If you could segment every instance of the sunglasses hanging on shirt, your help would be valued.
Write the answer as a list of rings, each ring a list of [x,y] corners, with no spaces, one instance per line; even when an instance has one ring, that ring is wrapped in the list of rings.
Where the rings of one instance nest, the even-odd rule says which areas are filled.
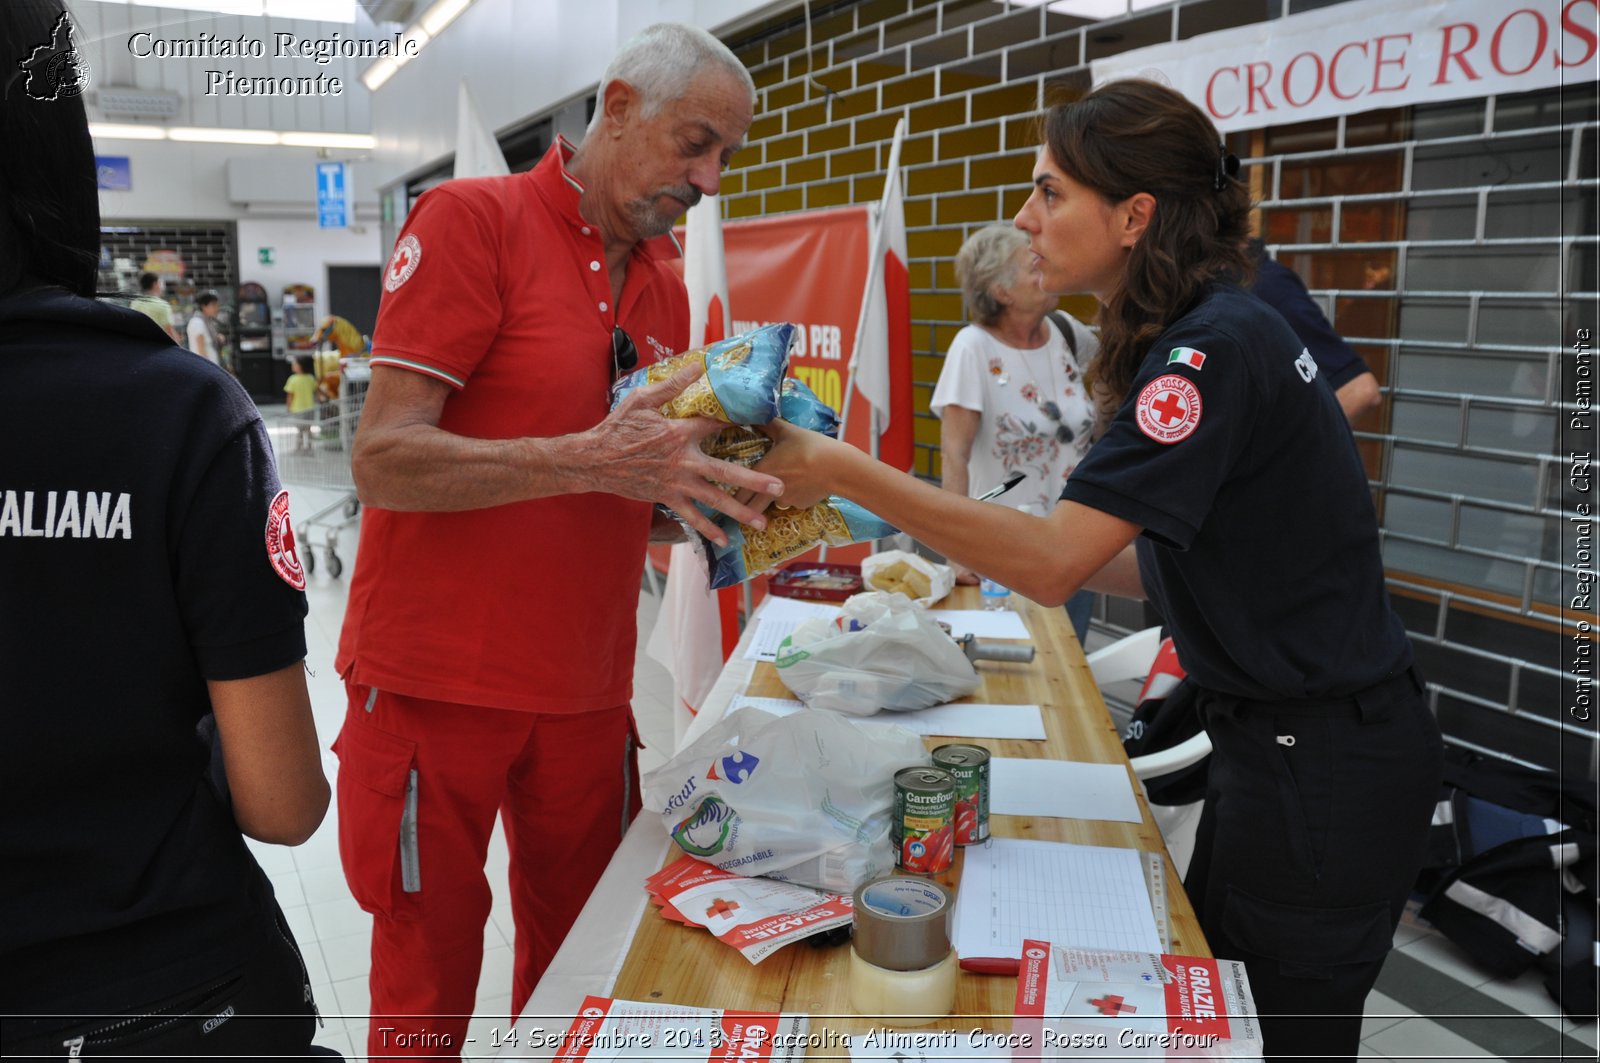
[[[621,327],[617,326],[613,328],[612,343],[613,367],[613,381],[634,370],[638,363],[638,352],[633,340]]]

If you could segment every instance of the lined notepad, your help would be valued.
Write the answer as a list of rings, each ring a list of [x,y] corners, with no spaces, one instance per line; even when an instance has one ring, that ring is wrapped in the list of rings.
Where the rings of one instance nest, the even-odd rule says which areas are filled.
[[[1138,850],[1028,840],[992,839],[983,845],[967,847],[954,920],[955,949],[963,959],[1020,959],[1023,939],[1032,938],[1083,948],[1159,953],[1161,946]]]

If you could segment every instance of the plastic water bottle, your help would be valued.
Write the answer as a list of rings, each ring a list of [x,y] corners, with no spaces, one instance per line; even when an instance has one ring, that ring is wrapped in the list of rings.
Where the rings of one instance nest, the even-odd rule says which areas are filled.
[[[1010,590],[1005,586],[989,578],[982,578],[980,584],[980,592],[984,610],[991,611],[998,611],[1010,609]]]

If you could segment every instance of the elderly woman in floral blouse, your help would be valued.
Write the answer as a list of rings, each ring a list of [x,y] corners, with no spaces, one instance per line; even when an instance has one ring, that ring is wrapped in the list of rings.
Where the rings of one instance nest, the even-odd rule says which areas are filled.
[[[1027,477],[999,501],[1043,515],[1053,508],[1070,473],[1096,437],[1096,411],[1082,383],[1079,365],[1087,363],[1097,348],[1097,339],[1082,323],[1063,313],[1053,314],[1059,297],[1041,291],[1024,234],[1010,225],[995,224],[976,231],[962,246],[954,263],[971,324],[961,329],[952,341],[931,400],[931,411],[941,419],[942,487],[975,497],[1020,471]],[[1081,642],[1087,630],[1093,595],[1080,591],[1065,606]],[[976,583],[976,575],[958,568],[960,582]]]

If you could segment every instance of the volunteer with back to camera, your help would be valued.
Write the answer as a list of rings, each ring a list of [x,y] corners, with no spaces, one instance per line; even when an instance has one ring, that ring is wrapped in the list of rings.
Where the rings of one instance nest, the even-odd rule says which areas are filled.
[[[0,725],[0,1054],[23,1057],[287,1058],[308,1056],[316,1027],[311,980],[269,883],[242,837],[292,846],[312,835],[329,801],[305,678],[304,584],[266,430],[252,400],[228,373],[182,350],[147,316],[94,299],[101,237],[93,148],[81,99],[0,79],[0,341],[6,385],[0,392],[0,565]],[[59,0],[10,0],[0,6],[0,41],[43,44],[68,25]]]
[[[783,479],[786,505],[804,505],[831,491],[862,503],[940,552],[1045,603],[1060,603],[1081,587],[1153,598],[1168,618],[1182,664],[1202,689],[1200,708],[1214,747],[1206,806],[1186,886],[1216,955],[1245,960],[1270,1055],[1356,1056],[1364,998],[1375,980],[1417,869],[1439,776],[1440,742],[1414,670],[1408,638],[1388,602],[1367,479],[1337,402],[1284,320],[1229,279],[1244,274],[1248,192],[1205,115],[1173,90],[1130,79],[1105,85],[1081,101],[1049,111],[1032,193],[1015,221],[1030,237],[1041,285],[1050,292],[1093,292],[1103,305],[1100,353],[1088,369],[1089,384],[1107,389],[1118,407],[1106,433],[1078,466],[1046,518],[951,496],[830,439],[779,424],[770,431],[779,444],[759,468]]]

